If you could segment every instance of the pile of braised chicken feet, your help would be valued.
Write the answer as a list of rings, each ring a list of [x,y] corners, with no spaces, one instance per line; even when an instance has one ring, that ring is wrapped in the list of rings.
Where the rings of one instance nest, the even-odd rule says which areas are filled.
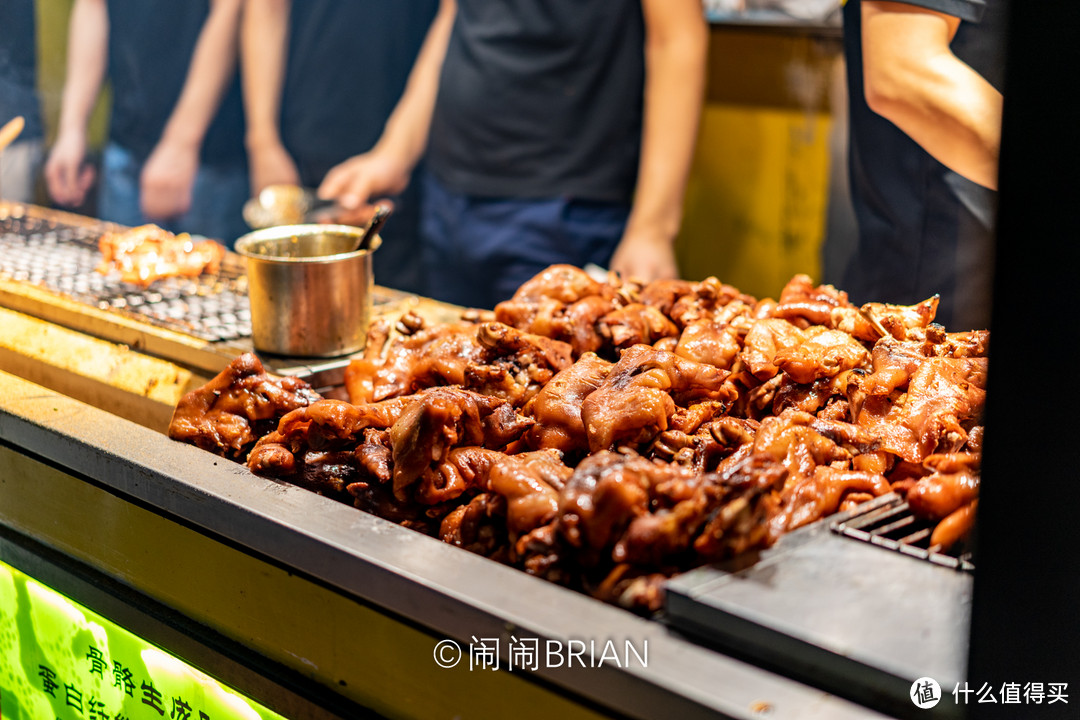
[[[856,308],[841,291],[796,275],[776,301],[755,299],[717,281],[598,282],[574,266],[551,266],[491,312],[468,311],[460,323],[428,327],[415,315],[372,325],[364,356],[352,361],[345,376],[349,402],[321,398],[295,380],[270,378],[252,355],[243,356],[208,385],[180,401],[169,435],[221,454],[245,459],[252,472],[288,481],[536,575],[641,612],[661,607],[663,580],[687,569],[769,547],[787,532],[892,491],[906,497],[915,515],[937,523],[931,542],[938,550],[962,543],[971,528],[977,501],[989,332],[949,333],[933,322],[937,298],[909,307],[872,303]]]

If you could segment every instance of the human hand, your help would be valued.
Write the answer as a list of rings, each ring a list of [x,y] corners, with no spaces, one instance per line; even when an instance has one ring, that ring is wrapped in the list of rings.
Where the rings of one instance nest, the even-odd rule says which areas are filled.
[[[95,170],[91,165],[84,165],[86,150],[85,132],[70,131],[59,134],[50,152],[44,171],[48,191],[53,200],[59,204],[69,206],[81,205],[95,178]]]
[[[401,193],[408,184],[408,172],[402,165],[386,154],[374,151],[352,157],[329,171],[317,191],[319,198],[336,200],[337,206],[335,221],[345,224],[364,225],[374,213],[374,205],[387,202],[379,198]]]
[[[288,185],[297,186],[301,185],[299,172],[294,160],[281,142],[275,142],[262,145],[256,148],[250,148],[248,154],[252,197],[258,197],[259,192],[264,188],[271,185]]]
[[[156,146],[144,164],[140,176],[140,207],[144,215],[152,219],[169,219],[181,215],[190,209],[192,201],[192,192],[199,165],[198,146],[170,142],[163,139]]]
[[[610,269],[619,273],[624,278],[635,278],[647,283],[655,280],[677,278],[679,274],[672,243],[669,239],[640,232],[629,231],[624,235],[611,259]]]

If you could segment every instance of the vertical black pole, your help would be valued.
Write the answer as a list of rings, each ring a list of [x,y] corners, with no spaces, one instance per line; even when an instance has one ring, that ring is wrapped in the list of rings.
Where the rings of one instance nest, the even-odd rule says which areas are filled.
[[[979,703],[973,691],[967,705],[971,718],[1080,718],[1080,361],[1080,3],[1075,0],[1012,0],[1008,36],[996,268],[985,439],[968,678],[969,689],[992,688],[998,703]],[[1006,684],[1019,684],[1020,704],[1003,703]],[[1068,703],[1051,702],[1064,682]],[[1033,702],[1042,689],[1042,704]]]

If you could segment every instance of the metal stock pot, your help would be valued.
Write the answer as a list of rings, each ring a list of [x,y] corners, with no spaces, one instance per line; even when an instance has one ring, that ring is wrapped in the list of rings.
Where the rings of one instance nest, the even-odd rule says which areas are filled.
[[[353,250],[365,230],[360,228],[338,225],[309,224],[281,226],[255,231],[237,239],[235,251],[246,259],[250,300],[253,344],[256,350],[282,355],[305,357],[330,357],[351,354],[363,348],[371,311],[372,271],[372,254],[382,243],[378,236],[371,239],[366,250]]]

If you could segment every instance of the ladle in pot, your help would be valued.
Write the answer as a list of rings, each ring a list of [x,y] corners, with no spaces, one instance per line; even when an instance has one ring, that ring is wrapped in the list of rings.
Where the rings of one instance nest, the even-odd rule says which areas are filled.
[[[352,252],[369,249],[372,238],[376,236],[392,213],[392,206],[385,204],[379,204],[374,208],[374,213],[352,249]]]

